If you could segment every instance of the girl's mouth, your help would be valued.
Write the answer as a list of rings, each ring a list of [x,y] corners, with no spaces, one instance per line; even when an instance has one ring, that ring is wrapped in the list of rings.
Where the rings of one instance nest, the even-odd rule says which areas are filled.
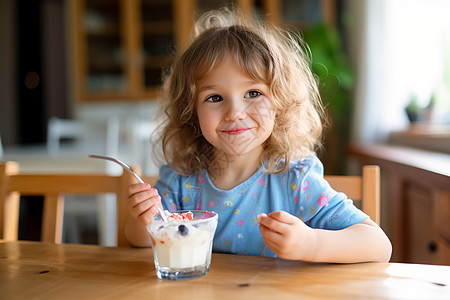
[[[234,128],[236,129],[231,129],[223,130],[220,132],[231,135],[235,135],[243,133],[251,129],[249,128]]]

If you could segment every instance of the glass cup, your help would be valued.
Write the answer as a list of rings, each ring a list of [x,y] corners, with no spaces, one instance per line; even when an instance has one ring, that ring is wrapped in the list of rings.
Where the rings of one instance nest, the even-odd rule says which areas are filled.
[[[213,239],[217,225],[218,217],[217,213],[210,211],[200,211],[192,210],[193,217],[193,221],[174,221],[164,222],[157,213],[154,220],[146,227],[152,239],[154,260],[156,271],[157,278],[172,280],[186,280],[198,278],[205,276],[209,271],[210,267]],[[174,213],[185,213],[189,211],[177,211]]]

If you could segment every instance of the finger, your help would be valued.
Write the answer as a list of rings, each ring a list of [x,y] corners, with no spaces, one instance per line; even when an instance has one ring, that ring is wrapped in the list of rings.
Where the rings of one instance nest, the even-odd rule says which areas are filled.
[[[286,224],[282,222],[281,222],[274,218],[270,216],[270,214],[266,216],[260,215],[259,220],[260,226],[263,226],[267,228],[272,231],[277,232],[282,232]]]
[[[272,227],[270,224],[271,224],[270,217],[266,216],[268,215],[264,213],[259,213],[257,217],[258,218],[258,222],[260,225],[260,227],[263,227],[274,232],[276,232]]]
[[[141,192],[145,190],[149,190],[151,189],[151,185],[147,183],[136,183],[138,184],[133,184],[129,185],[127,190],[128,196],[131,196],[137,193]]]
[[[144,190],[130,196],[129,196],[128,200],[128,204],[132,207],[134,207],[142,202],[150,199],[157,196],[159,197],[158,191],[155,189],[153,188],[149,190]]]
[[[161,203],[161,199],[159,195],[157,195],[140,202],[133,207],[132,209],[136,212],[140,214],[150,209],[151,208],[153,208],[153,210],[157,211],[160,203]]]
[[[259,222],[260,224],[260,220],[264,217],[267,217],[267,214],[263,213],[261,213],[257,215],[258,224]]]
[[[279,252],[280,248],[279,244],[274,242],[273,241],[264,239],[263,241],[265,245],[269,248],[276,254]]]
[[[264,244],[276,253],[280,247],[280,245],[282,242],[284,238],[281,234],[270,229],[262,225],[260,227],[261,236],[262,234]]]
[[[138,204],[130,209],[130,213],[132,217],[136,218],[140,218],[145,215],[147,218],[152,219],[161,207],[161,200],[159,195],[157,195]]]
[[[157,208],[158,204],[151,206],[150,208],[140,214],[137,218],[142,224],[146,226],[147,225],[152,221],[154,217],[157,213],[158,209]]]
[[[292,230],[292,225],[298,225],[298,222],[302,222],[298,218],[286,212],[282,211],[273,212],[269,213],[266,217],[260,217],[260,224],[261,224],[273,231],[279,233],[284,236],[286,236],[290,234]]]
[[[268,216],[280,222],[288,224],[294,224],[299,221],[297,217],[292,215],[285,211],[276,211],[268,214]]]
[[[266,226],[262,224],[260,226],[260,232],[263,237],[263,239],[275,240],[279,240],[278,239],[283,236],[278,232],[269,227]]]

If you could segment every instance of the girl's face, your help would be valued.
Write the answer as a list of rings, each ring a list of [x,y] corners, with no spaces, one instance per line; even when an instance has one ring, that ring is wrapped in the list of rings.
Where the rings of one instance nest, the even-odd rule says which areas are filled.
[[[197,83],[198,94],[196,99],[198,119],[203,136],[217,149],[231,156],[238,156],[246,154],[258,155],[262,153],[262,143],[268,139],[273,129],[275,116],[268,87],[265,83],[257,82],[242,71],[231,58],[227,57],[202,80]]]

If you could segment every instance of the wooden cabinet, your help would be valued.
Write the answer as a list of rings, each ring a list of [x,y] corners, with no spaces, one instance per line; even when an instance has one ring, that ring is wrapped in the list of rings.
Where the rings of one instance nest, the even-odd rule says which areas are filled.
[[[170,64],[170,58],[175,48],[183,45],[183,37],[188,36],[191,28],[194,0],[70,0],[70,11],[72,16],[74,69],[74,81],[75,98],[83,101],[102,100],[134,100],[155,98],[161,81],[161,73],[163,68]]]
[[[405,226],[406,230],[405,243],[408,248],[405,254],[405,260],[409,262],[417,262],[431,264],[449,264],[450,262],[450,200],[450,194],[440,196],[437,194],[433,195],[433,190],[429,188],[415,184],[408,183],[404,185],[405,201]]]
[[[450,154],[426,151],[405,147],[382,145],[364,145],[352,144],[349,149],[351,156],[356,157],[361,164],[380,164],[382,177],[382,193],[381,206],[382,225],[389,236],[393,245],[393,254],[392,261],[401,262],[436,264],[450,264]]]
[[[245,14],[255,14],[277,24],[286,24],[303,27],[307,22],[313,22],[319,18],[333,19],[335,14],[334,0],[324,0],[315,2],[291,0],[278,1],[268,0],[182,0],[68,0],[71,19],[71,32],[70,55],[73,59],[73,93],[76,101],[123,100],[132,100],[155,99],[161,82],[161,72],[164,67],[170,65],[171,55],[177,48],[185,46],[193,24],[194,17],[206,10],[215,9],[232,4],[238,5]]]

